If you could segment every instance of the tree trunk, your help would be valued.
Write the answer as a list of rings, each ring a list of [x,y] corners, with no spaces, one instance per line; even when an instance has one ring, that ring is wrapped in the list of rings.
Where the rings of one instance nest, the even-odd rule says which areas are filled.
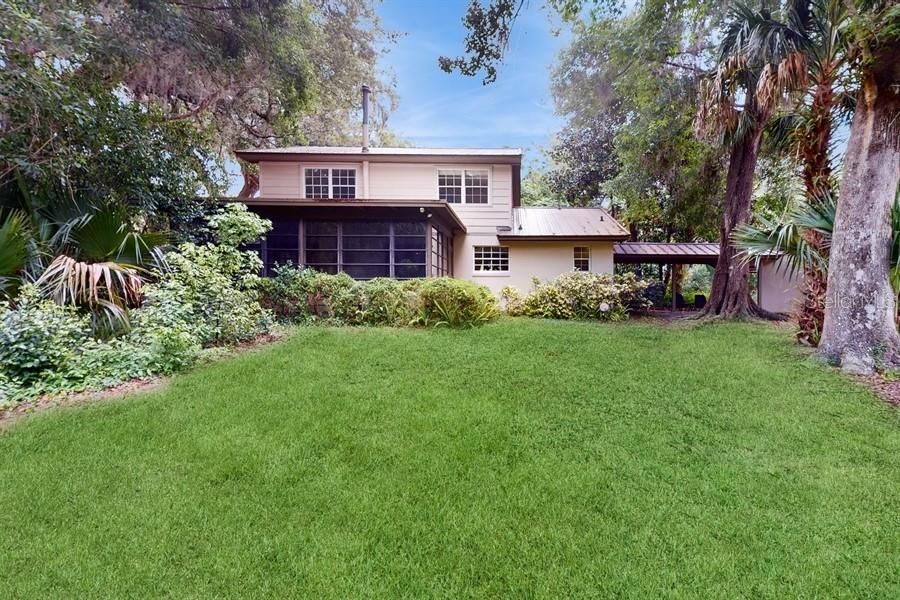
[[[744,317],[749,316],[769,317],[773,316],[760,309],[749,295],[749,264],[740,257],[731,240],[734,229],[749,222],[751,213],[752,188],[759,146],[762,138],[762,127],[747,132],[732,148],[726,183],[725,208],[720,229],[720,250],[711,287],[710,297],[700,316]]]
[[[900,46],[892,45],[877,53],[869,70],[865,74],[849,137],[833,234],[824,327],[819,351],[822,356],[838,363],[848,372],[871,373],[879,359],[889,363],[896,362],[900,342],[895,323],[895,297],[889,282],[891,228],[890,209],[896,197],[900,180],[900,61]]]
[[[803,178],[807,202],[814,206],[832,192],[831,164],[829,158],[832,124],[831,112],[834,104],[834,83],[833,70],[828,68],[825,76],[816,85],[810,114],[811,128],[801,141],[801,155],[803,159]],[[827,281],[827,272],[817,266],[812,266],[804,271],[803,297],[797,312],[798,324],[797,339],[806,345],[817,346],[821,338],[824,322]],[[813,230],[803,232],[804,239],[818,254],[827,260],[829,249],[822,234]]]
[[[258,171],[254,170],[250,165],[241,161],[240,165],[241,171],[244,181],[242,188],[238,194],[238,198],[251,198],[259,191],[259,176]]]

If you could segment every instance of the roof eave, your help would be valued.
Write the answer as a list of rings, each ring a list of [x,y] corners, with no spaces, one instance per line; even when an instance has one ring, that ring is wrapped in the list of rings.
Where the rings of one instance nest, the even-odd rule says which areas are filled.
[[[415,208],[441,211],[461,233],[467,233],[467,228],[459,217],[446,202],[430,200],[425,201],[395,200],[315,200],[292,198],[257,197],[253,198],[225,197],[220,200],[227,202],[241,202],[250,206],[282,206],[303,208],[308,207],[317,207],[322,208],[335,207],[374,208]]]
[[[498,240],[502,242],[561,242],[584,241],[600,241],[611,242],[624,241],[630,238],[628,234],[616,235],[519,235],[513,234],[509,235],[497,234]]]
[[[521,165],[522,155],[498,154],[470,155],[434,154],[355,154],[337,153],[333,154],[290,152],[279,153],[271,152],[235,151],[235,155],[239,158],[250,163],[269,162],[306,162],[311,163],[371,162],[438,163],[459,164],[498,164]]]

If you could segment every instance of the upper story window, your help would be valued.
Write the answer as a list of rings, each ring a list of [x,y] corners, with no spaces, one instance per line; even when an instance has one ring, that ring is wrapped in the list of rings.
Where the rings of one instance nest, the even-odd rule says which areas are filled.
[[[574,247],[573,255],[574,265],[574,270],[579,271],[590,271],[590,247]]]
[[[438,169],[438,191],[439,199],[449,203],[470,204],[487,204],[489,196],[489,175],[487,170],[481,169]]]
[[[304,173],[305,197],[315,199],[356,199],[356,168],[305,168]]]

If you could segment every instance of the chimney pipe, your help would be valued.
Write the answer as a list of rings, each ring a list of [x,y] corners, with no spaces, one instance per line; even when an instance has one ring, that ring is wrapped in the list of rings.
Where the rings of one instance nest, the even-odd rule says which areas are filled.
[[[362,87],[362,108],[363,112],[362,125],[362,152],[369,152],[369,131],[368,127],[369,105],[369,95],[371,91],[368,85],[363,84]]]

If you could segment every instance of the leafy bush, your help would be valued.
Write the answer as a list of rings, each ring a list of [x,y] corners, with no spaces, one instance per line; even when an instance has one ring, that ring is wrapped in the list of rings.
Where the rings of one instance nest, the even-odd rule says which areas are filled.
[[[367,325],[408,326],[414,323],[419,302],[414,283],[404,282],[386,278],[377,278],[362,284],[362,309],[360,315],[361,323]]]
[[[553,281],[545,283],[535,281],[535,288],[523,299],[517,290],[505,288],[501,293],[509,314],[544,318],[618,320],[626,319],[630,311],[648,306],[643,294],[647,284],[631,273],[617,276],[584,272],[570,272],[562,275]]]
[[[168,270],[159,274],[157,283],[143,286],[141,307],[129,311],[130,329],[111,339],[95,339],[91,334],[89,315],[79,309],[42,298],[35,286],[23,286],[14,307],[0,306],[0,405],[39,395],[104,387],[138,377],[176,372],[190,366],[197,358],[203,345],[230,343],[254,338],[269,328],[271,314],[258,303],[261,261],[254,253],[240,251],[238,246],[263,235],[271,225],[237,204],[220,210],[208,221],[220,244],[183,244],[167,255]]]
[[[62,306],[51,300],[41,299],[33,286],[24,286],[15,308],[0,308],[0,406],[29,397],[110,386],[131,379],[161,373],[171,373],[189,366],[197,356],[200,346],[189,325],[190,320],[182,307],[167,306],[165,310],[144,308],[132,311],[132,327],[126,335],[109,340],[98,340],[91,336],[89,317],[70,306]]]
[[[53,301],[41,298],[36,287],[27,284],[20,291],[15,309],[4,308],[0,314],[0,367],[9,379],[27,385],[39,380],[52,370],[65,370],[73,360],[82,342],[90,333],[89,318],[79,314],[74,307],[60,305]]]
[[[302,322],[311,316],[309,304],[309,293],[312,286],[312,281],[318,273],[314,269],[294,267],[290,262],[286,264],[276,265],[271,276],[262,280],[261,285],[261,297],[260,301],[263,307],[271,311],[275,317],[285,322],[294,323]]]
[[[497,301],[487,288],[468,282],[447,278],[419,279],[404,281],[382,278],[359,282],[344,274],[332,275],[286,265],[276,267],[273,277],[262,282],[262,304],[282,319],[293,323],[322,320],[334,324],[384,326],[435,326],[470,327],[494,319],[499,312]]]
[[[473,327],[496,319],[499,314],[499,305],[496,298],[487,287],[463,280],[443,277],[422,280],[416,289],[419,300],[417,320],[424,326]]]
[[[238,249],[240,245],[258,239],[271,228],[271,223],[249,212],[244,205],[232,204],[223,208],[208,220],[220,243],[199,245],[187,242],[165,256],[170,270],[158,283],[145,287],[146,303],[151,306],[155,303],[181,303],[191,310],[190,320],[194,325],[193,331],[202,344],[228,344],[255,338],[268,329],[272,317],[259,303],[261,261],[255,253]]]

